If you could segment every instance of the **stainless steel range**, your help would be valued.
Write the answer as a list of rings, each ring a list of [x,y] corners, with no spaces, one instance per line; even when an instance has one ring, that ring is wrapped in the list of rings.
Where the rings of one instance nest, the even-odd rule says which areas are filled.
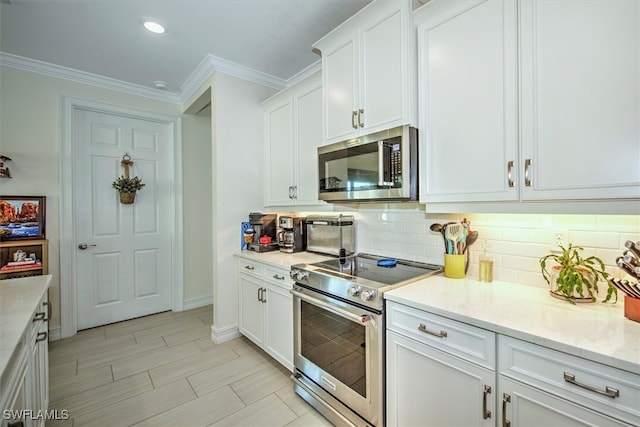
[[[367,254],[359,254],[355,256],[337,258],[314,264],[299,264],[291,267],[290,275],[296,282],[291,292],[294,297],[294,386],[296,392],[336,425],[369,426],[384,426],[384,305],[383,294],[387,291],[441,272],[442,266],[402,260],[389,259]]]

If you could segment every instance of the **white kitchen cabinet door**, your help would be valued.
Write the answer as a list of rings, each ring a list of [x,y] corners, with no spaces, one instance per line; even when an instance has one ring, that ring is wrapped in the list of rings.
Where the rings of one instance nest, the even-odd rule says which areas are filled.
[[[293,300],[292,296],[287,289],[269,284],[266,284],[266,290],[264,296],[265,301],[264,305],[265,325],[265,348],[268,353],[289,370],[293,372]]]
[[[387,426],[495,426],[495,372],[442,352],[434,348],[387,330]]]
[[[326,133],[325,138],[327,142],[347,139],[358,134],[357,117],[353,114],[358,108],[357,59],[357,33],[353,33],[345,40],[339,40],[334,45],[329,45],[326,50],[322,52],[323,57],[322,64],[325,96],[324,111]]]
[[[512,380],[501,375],[498,381],[498,425],[510,425],[505,423],[509,422],[514,426],[522,427],[557,426],[567,427],[576,426],[596,426],[600,427],[615,426],[629,426],[629,425],[560,398]]]
[[[521,1],[521,109],[522,161],[530,164],[525,172],[528,180],[522,188],[521,198],[526,200],[636,198],[640,196],[640,1],[594,0],[580,2],[572,0],[544,1]]]
[[[322,52],[323,86],[323,105],[326,143],[336,142],[406,124],[415,125],[416,82],[415,65],[415,53],[413,48],[411,2],[405,1],[382,1],[373,2],[314,45]]]
[[[322,89],[320,79],[317,79],[317,84],[313,85],[309,90],[302,93],[296,99],[297,110],[296,131],[296,143],[297,154],[295,166],[297,179],[296,192],[296,204],[308,205],[322,203],[318,199],[318,189],[319,185],[317,148],[323,144],[322,129]]]
[[[491,201],[517,200],[516,177],[518,172],[517,95],[517,26],[516,3],[512,0],[497,1],[433,2],[423,8],[418,29],[419,60],[420,144],[421,202]]]
[[[287,98],[281,103],[268,109],[265,113],[264,127],[265,137],[265,156],[266,160],[265,171],[266,178],[265,195],[265,204],[274,205],[291,204],[291,188],[294,184],[294,166],[293,99]]]
[[[256,344],[262,347],[264,338],[263,315],[263,310],[262,303],[259,298],[262,296],[263,288],[261,280],[244,274],[238,274],[238,283],[240,292],[239,305],[239,328],[240,332]]]

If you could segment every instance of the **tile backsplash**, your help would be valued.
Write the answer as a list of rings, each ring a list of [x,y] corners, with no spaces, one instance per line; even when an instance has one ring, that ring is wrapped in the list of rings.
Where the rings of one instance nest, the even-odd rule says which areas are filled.
[[[640,215],[554,215],[532,214],[456,214],[436,215],[426,214],[419,207],[414,209],[359,209],[354,212],[358,220],[357,231],[357,251],[438,264],[443,264],[444,244],[441,235],[430,231],[431,224],[459,221],[466,217],[471,223],[471,228],[479,233],[478,241],[469,249],[471,256],[468,277],[478,278],[478,257],[486,244],[487,252],[494,257],[494,279],[535,286],[548,287],[540,272],[539,258],[549,253],[554,234],[561,233],[568,243],[584,247],[584,256],[595,255],[604,261],[610,274],[620,278],[624,275],[615,265],[615,259],[623,254],[625,240],[640,241]]]

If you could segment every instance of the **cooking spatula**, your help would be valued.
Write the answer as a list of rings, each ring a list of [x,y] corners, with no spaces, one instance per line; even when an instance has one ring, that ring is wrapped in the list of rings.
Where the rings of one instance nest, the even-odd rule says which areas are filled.
[[[451,246],[451,250],[448,251],[448,253],[453,254],[457,254],[457,242],[462,238],[463,230],[463,225],[458,223],[454,223],[448,225],[445,230],[445,235],[446,239],[450,242]]]

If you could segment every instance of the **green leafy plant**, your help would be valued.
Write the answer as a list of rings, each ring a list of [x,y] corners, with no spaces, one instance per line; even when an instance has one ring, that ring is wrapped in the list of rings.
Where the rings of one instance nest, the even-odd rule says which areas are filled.
[[[584,258],[579,254],[584,248],[570,244],[567,248],[560,246],[562,252],[558,254],[548,254],[540,259],[541,270],[544,278],[549,285],[553,287],[551,281],[554,277],[556,288],[551,291],[560,295],[575,305],[576,295],[596,301],[596,295],[598,291],[597,281],[607,281],[609,275],[605,270],[605,265],[600,258],[593,256]],[[602,302],[609,302],[614,295],[617,303],[617,290],[611,283],[607,282],[608,287],[606,297]],[[547,264],[550,260],[557,263],[549,268],[558,270],[556,275],[550,274]]]
[[[134,193],[139,190],[143,188],[145,185],[139,177],[127,178],[129,177],[121,176],[112,183],[113,188],[117,189],[119,192],[128,193]]]

